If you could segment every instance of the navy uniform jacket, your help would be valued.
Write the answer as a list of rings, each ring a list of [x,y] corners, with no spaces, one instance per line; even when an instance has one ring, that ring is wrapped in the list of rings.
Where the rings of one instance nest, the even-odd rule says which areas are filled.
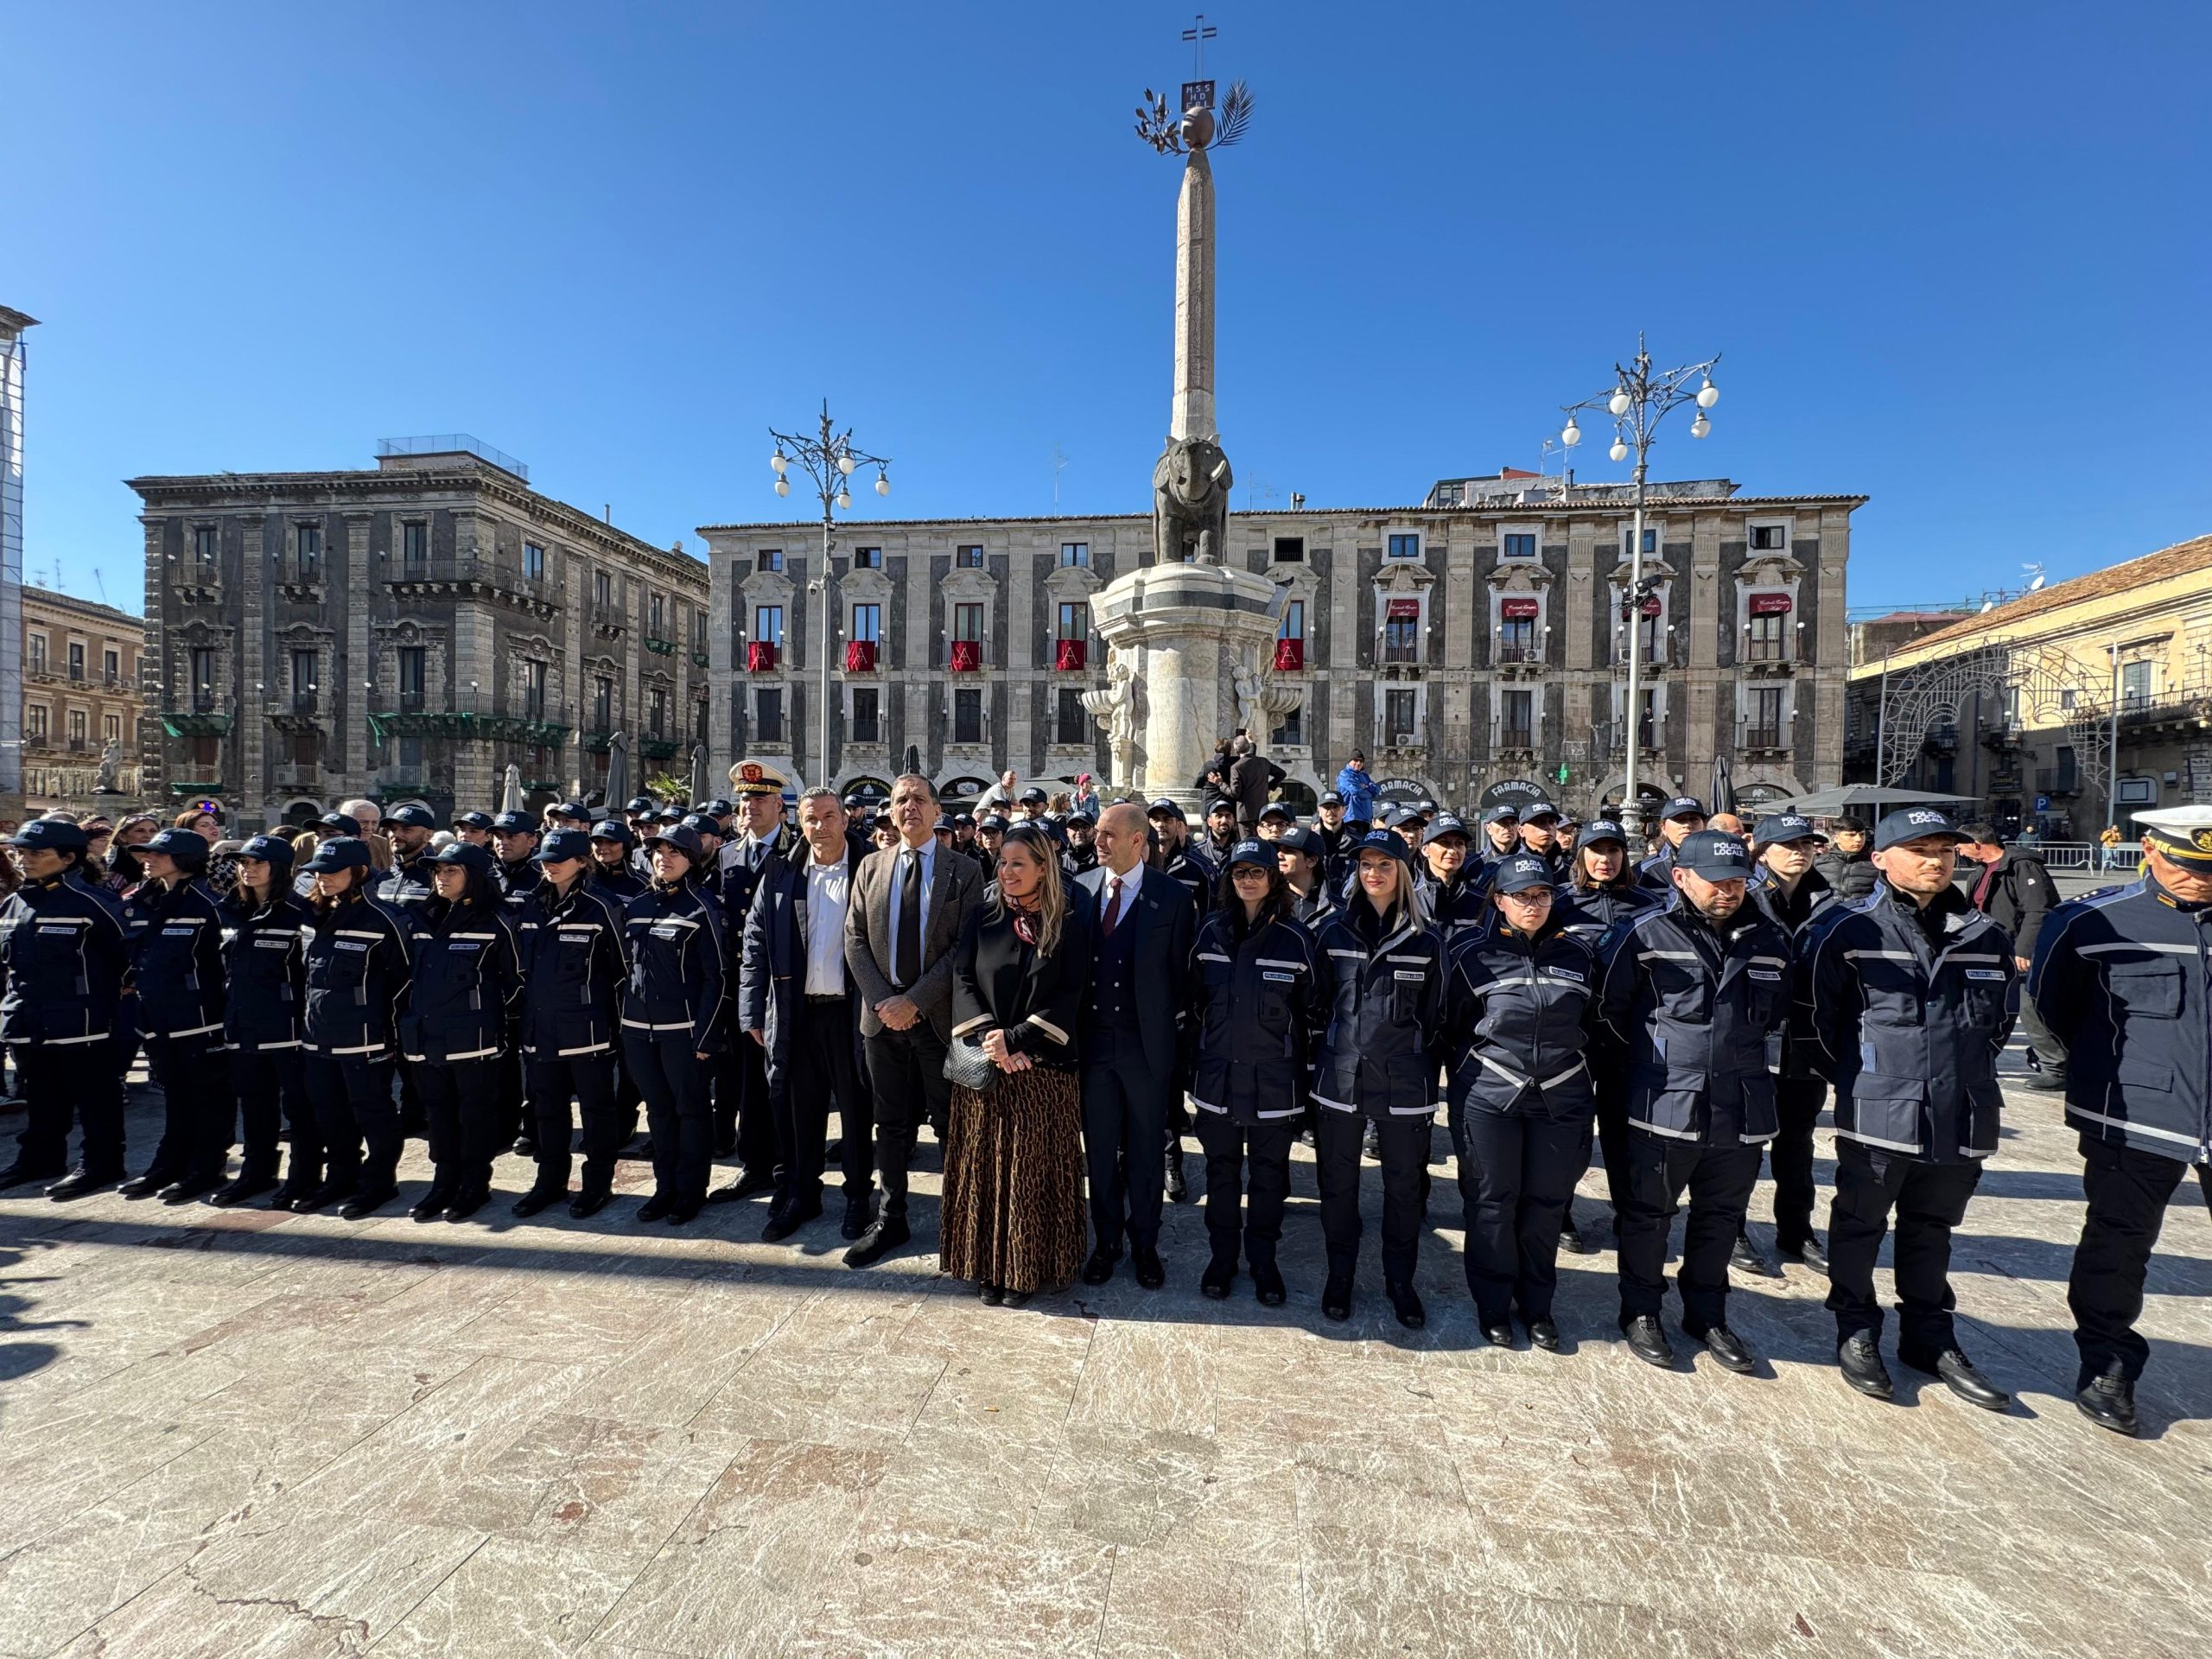
[[[1725,1145],[1720,1124],[1732,1123],[1739,1143],[1763,1143],[1777,1133],[1774,1085],[1767,1066],[1767,1035],[1789,1017],[1791,945],[1786,935],[1747,900],[1723,925],[1712,925],[1678,892],[1673,905],[1644,912],[1618,924],[1600,946],[1599,1018],[1625,1054],[1629,1127],[1672,1141]]]
[[[492,1058],[505,1052],[506,1028],[519,1006],[523,986],[515,934],[505,907],[451,903],[436,899],[408,911],[411,980],[397,1028],[403,1053],[409,1061],[448,1064]]]
[[[1421,925],[1436,931],[1447,946],[1462,930],[1483,925],[1487,916],[1497,914],[1486,892],[1487,880],[1476,874],[1477,866],[1471,858],[1458,879],[1446,885],[1424,870],[1415,879],[1415,900]]]
[[[809,870],[815,855],[804,838],[795,836],[788,849],[772,858],[760,874],[742,930],[735,1021],[740,1032],[761,1031],[766,1070],[772,1084],[780,1084],[788,1068],[798,1003],[806,995]],[[835,956],[839,990],[847,996],[850,1046],[859,1053],[858,994],[844,960],[842,919]],[[852,904],[860,863],[874,849],[863,839],[848,837],[845,859],[847,906]]]
[[[1834,1086],[1837,1135],[1917,1161],[1948,1163],[1988,1157],[1997,1150],[2000,1095],[1994,1067],[2014,1020],[2016,970],[2010,935],[1970,906],[1955,887],[1946,887],[1929,906],[1942,930],[1932,939],[1916,906],[1883,880],[1866,900],[1832,907],[1806,934],[1797,969],[1796,1042]]]
[[[788,826],[779,823],[772,838],[761,843],[742,836],[732,839],[717,852],[715,869],[706,878],[709,889],[719,902],[734,951],[761,879],[779,859],[788,858],[792,847],[804,840]]]
[[[234,898],[221,903],[223,969],[226,985],[224,1035],[226,1043],[242,1051],[293,1050],[301,1046],[305,1001],[304,937],[311,915],[308,906],[281,884],[274,889],[271,902],[250,909]]]
[[[1793,940],[1794,951],[1801,962],[1805,953],[1802,945],[1818,923],[1841,901],[1816,868],[1802,876],[1795,899],[1785,899],[1778,882],[1762,868],[1756,869],[1747,886],[1746,903],[1755,905]],[[1769,1066],[1780,1075],[1799,1080],[1811,1080],[1823,1075],[1815,1057],[1808,1053],[1801,1034],[1802,1019],[1794,1009],[1792,1020],[1769,1039]],[[1793,996],[1802,982],[1793,982]]]
[[[1638,884],[1665,895],[1675,892],[1672,876],[1675,857],[1673,847],[1662,845],[1662,849],[1635,867],[1635,876]]]
[[[341,1059],[387,1060],[394,1056],[397,1014],[407,991],[410,969],[407,918],[400,911],[357,890],[327,906],[312,906],[304,939],[306,1002],[302,1047],[308,1052]]]
[[[1316,1003],[1319,984],[1313,935],[1294,920],[1273,918],[1240,939],[1230,912],[1217,911],[1198,929],[1192,957],[1192,998],[1196,1049],[1191,1096],[1195,1107],[1244,1125],[1290,1119],[1301,1114],[1308,1094],[1313,1034],[1323,1016]]]
[[[628,975],[625,935],[625,905],[594,875],[572,882],[564,899],[552,882],[543,882],[512,917],[516,946],[522,969],[523,992],[519,1010],[519,1044],[524,1056],[547,1064],[608,1052],[615,1041],[621,988]]]
[[[197,878],[187,877],[170,884],[144,881],[124,900],[124,913],[132,954],[131,987],[137,996],[138,1027],[148,1039],[179,1039],[219,1036],[224,1026],[225,998],[221,915],[214,894]]]
[[[435,896],[431,866],[426,855],[410,860],[395,858],[394,867],[378,885],[377,896],[393,906],[409,910],[427,903]]]
[[[645,891],[650,879],[640,874],[626,861],[616,865],[594,861],[586,882],[608,901],[619,915],[629,900]],[[542,885],[538,890],[541,893],[550,883]]]
[[[0,1040],[10,1044],[74,1045],[105,1040],[115,1027],[130,953],[125,923],[117,898],[70,870],[41,881],[26,881],[0,906],[0,979],[5,979],[5,995],[0,995]]]
[[[1408,918],[1371,945],[1351,910],[1332,913],[1319,933],[1317,1008],[1325,1023],[1319,1040],[1313,1095],[1318,1104],[1344,1112],[1363,1112],[1371,1117],[1429,1116],[1436,1108],[1444,973],[1443,945],[1438,937]],[[1372,909],[1363,894],[1357,905]]]
[[[1212,910],[1219,874],[1205,856],[1185,843],[1151,873],[1165,875],[1180,883],[1192,895],[1197,916],[1201,919]]]
[[[1455,1109],[1560,1118],[1594,1116],[1596,1104],[1586,1052],[1598,968],[1591,944],[1560,925],[1555,914],[1533,939],[1504,926],[1502,918],[1461,934],[1448,952],[1444,1012],[1447,1098]]]
[[[495,861],[494,883],[502,894],[512,913],[544,880],[542,866],[532,856],[511,863]]]
[[[2039,1016],[2067,1051],[2066,1116],[2083,1135],[2187,1163],[2212,1163],[2212,906],[2181,905],[2148,875],[2133,883],[2085,895],[2051,911],[2039,932],[2027,988]]]
[[[1615,885],[1594,888],[1580,888],[1568,882],[1554,887],[1553,914],[1565,931],[1581,939],[1595,951],[1614,925],[1626,918],[1662,906],[1667,899],[1656,890],[1625,880]]]
[[[693,1052],[714,1055],[728,1046],[722,1020],[728,978],[723,916],[713,897],[687,880],[670,888],[657,882],[625,907],[626,952],[629,966],[620,1019],[623,1028],[656,1040],[686,1032]]]

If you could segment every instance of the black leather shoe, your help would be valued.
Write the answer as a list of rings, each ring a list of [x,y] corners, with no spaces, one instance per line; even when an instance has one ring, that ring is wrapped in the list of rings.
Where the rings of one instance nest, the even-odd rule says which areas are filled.
[[[1584,1236],[1576,1222],[1570,1205],[1563,1217],[1560,1242],[1560,1248],[1569,1253],[1579,1255],[1589,1255],[1597,1253],[1599,1246]]]
[[[764,1243],[776,1243],[790,1236],[808,1223],[819,1217],[823,1211],[818,1197],[810,1203],[794,1204],[772,1213],[760,1236]]]
[[[775,1182],[772,1171],[743,1169],[734,1179],[708,1194],[708,1202],[717,1204],[739,1201],[773,1189]]]
[[[1952,1347],[1937,1355],[1910,1354],[1900,1349],[1899,1360],[1910,1368],[1938,1376],[1955,1395],[1980,1408],[1999,1413],[2010,1410],[2013,1397],[1985,1378],[1958,1348]]]
[[[1164,1286],[1166,1280],[1165,1269],[1155,1248],[1133,1245],[1130,1253],[1135,1276],[1140,1287],[1147,1290],[1159,1289]]]
[[[172,1205],[183,1204],[213,1192],[223,1183],[220,1171],[211,1172],[202,1171],[183,1176],[164,1186],[157,1195],[161,1202]]]
[[[843,1143],[842,1136],[832,1139],[826,1143],[824,1152],[824,1160],[826,1166],[836,1166],[841,1162]]]
[[[980,1299],[985,1306],[997,1306],[1004,1304],[1005,1294],[1001,1287],[985,1282],[980,1288]]]
[[[527,1132],[518,1135],[510,1149],[513,1154],[520,1158],[535,1160],[537,1152],[537,1145],[534,1136]]]
[[[350,1220],[362,1219],[373,1214],[397,1196],[396,1188],[387,1187],[378,1190],[358,1192],[340,1206],[340,1213],[342,1217]]]
[[[1483,1338],[1490,1345],[1508,1349],[1514,1345],[1514,1332],[1510,1321],[1496,1324],[1484,1324],[1481,1327]]]
[[[510,1214],[517,1218],[528,1219],[551,1207],[568,1196],[565,1190],[533,1188],[513,1201],[510,1207]]]
[[[447,1208],[444,1218],[449,1222],[460,1222],[474,1215],[490,1200],[489,1188],[480,1185],[473,1185],[463,1190]]]
[[[1088,1286],[1102,1286],[1110,1280],[1119,1259],[1120,1251],[1094,1250],[1084,1263],[1080,1274],[1082,1282]]]
[[[1020,1308],[1027,1306],[1035,1294],[1033,1290],[1013,1291],[1006,1290],[1002,1292],[1002,1306],[1012,1308]]]
[[[1425,1328],[1426,1319],[1425,1306],[1410,1284],[1386,1284],[1386,1294],[1392,1306],[1396,1319],[1402,1326],[1410,1329]]]
[[[1548,1319],[1531,1321],[1529,1327],[1531,1342],[1536,1347],[1547,1351],[1556,1352],[1560,1351],[1562,1344],[1560,1334],[1554,1322]]]
[[[687,1224],[696,1218],[703,1207],[703,1199],[687,1197],[677,1199],[670,1206],[665,1219],[671,1227],[680,1227]]]
[[[1277,1265],[1272,1261],[1249,1262],[1249,1272],[1254,1283],[1256,1300],[1263,1306],[1281,1306],[1287,1299],[1287,1289]]]
[[[675,1205],[672,1198],[658,1192],[648,1197],[640,1205],[636,1216],[639,1221],[650,1223],[663,1220]]]
[[[302,1200],[315,1191],[315,1184],[296,1183],[287,1180],[270,1194],[266,1208],[272,1211],[289,1211],[296,1210]]]
[[[219,1207],[232,1207],[276,1186],[277,1183],[274,1175],[248,1175],[242,1173],[239,1176],[217,1189],[209,1198],[210,1204]]]
[[[302,1213],[310,1213],[340,1204],[353,1197],[357,1185],[351,1181],[326,1180],[294,1203],[295,1211]]]
[[[452,1184],[434,1181],[433,1185],[409,1209],[410,1218],[416,1222],[426,1224],[442,1218],[455,1197],[457,1188]]]
[[[1845,1380],[1853,1389],[1872,1398],[1886,1401],[1893,1397],[1893,1382],[1880,1356],[1878,1340],[1872,1332],[1856,1332],[1839,1346],[1838,1358]]]
[[[1201,1294],[1211,1300],[1224,1300],[1230,1295],[1237,1268],[1237,1259],[1233,1255],[1227,1257],[1214,1255],[1200,1276]]]
[[[899,1216],[883,1215],[879,1217],[853,1246],[845,1252],[843,1259],[846,1265],[856,1268],[872,1266],[911,1240],[911,1231],[906,1218]]]
[[[173,1172],[159,1169],[149,1169],[140,1176],[122,1181],[116,1189],[125,1198],[135,1200],[155,1197],[176,1179]]]
[[[1816,1236],[1809,1236],[1802,1243],[1778,1247],[1777,1253],[1783,1261],[1800,1262],[1812,1271],[1825,1275],[1828,1270],[1828,1261],[1823,1245]]]
[[[1777,1278],[1781,1276],[1779,1268],[1767,1260],[1752,1242],[1747,1233],[1739,1231],[1731,1253],[1730,1267],[1761,1277]]]
[[[2046,1092],[2062,1092],[2068,1087],[2064,1073],[2053,1074],[2048,1071],[2037,1071],[2030,1072],[2022,1081],[2022,1086],[2032,1090]]]
[[[611,1201],[612,1191],[587,1188],[579,1192],[569,1204],[569,1213],[574,1219],[585,1219],[599,1212]]]
[[[1676,1357],[1659,1320],[1655,1315],[1634,1317],[1623,1326],[1624,1338],[1634,1356],[1649,1363],[1664,1369],[1673,1369]]]
[[[1737,1374],[1751,1374],[1756,1369],[1756,1357],[1747,1345],[1726,1325],[1719,1324],[1701,1332],[1687,1332],[1700,1340],[1724,1369]]]
[[[1332,1320],[1340,1322],[1348,1319],[1352,1304],[1354,1275],[1351,1270],[1332,1270],[1325,1282],[1322,1298],[1322,1307],[1325,1316]]]
[[[67,1202],[89,1196],[115,1185],[115,1177],[109,1175],[99,1175],[80,1167],[72,1171],[47,1188],[47,1196],[52,1201]]]
[[[0,1170],[0,1190],[41,1181],[52,1182],[60,1179],[67,1173],[61,1166],[45,1167],[25,1163],[20,1160]]]
[[[1184,1155],[1180,1144],[1170,1144],[1167,1154],[1166,1173],[1166,1195],[1170,1203],[1181,1204],[1188,1201],[1189,1194],[1184,1164]]]
[[[2082,1414],[2100,1427],[2124,1435],[2135,1436],[2139,1429],[2133,1382],[2118,1374],[2094,1376],[2075,1395],[2075,1404]]]
[[[856,1240],[862,1236],[873,1223],[874,1217],[873,1193],[857,1193],[846,1196],[844,1202],[844,1211],[840,1230],[841,1236],[849,1241]]]

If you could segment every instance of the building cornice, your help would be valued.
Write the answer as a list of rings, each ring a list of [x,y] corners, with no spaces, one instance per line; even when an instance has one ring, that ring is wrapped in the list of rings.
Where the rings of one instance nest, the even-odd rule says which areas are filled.
[[[123,611],[116,607],[28,582],[21,589],[26,614],[36,607],[46,607],[84,619],[89,623],[110,625],[114,631],[143,636],[144,620],[142,615]]]

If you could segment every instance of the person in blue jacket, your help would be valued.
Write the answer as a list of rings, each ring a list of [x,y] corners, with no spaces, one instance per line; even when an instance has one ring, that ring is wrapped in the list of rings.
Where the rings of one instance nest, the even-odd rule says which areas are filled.
[[[1590,944],[1567,931],[1555,911],[1549,860],[1522,853],[1497,862],[1488,890],[1491,919],[1461,934],[1449,952],[1442,1020],[1447,1061],[1447,1119],[1455,1147],[1466,1231],[1465,1268],[1485,1340],[1510,1348],[1516,1306],[1535,1346],[1555,1351],[1561,1341],[1553,1314],[1561,1222],[1575,1185],[1589,1165],[1595,1103],[1586,1050],[1597,964]]]
[[[1399,1322],[1410,1329],[1425,1325],[1425,1311],[1413,1284],[1430,1131],[1437,1101],[1444,967],[1441,941],[1419,924],[1409,847],[1395,832],[1378,830],[1357,844],[1354,894],[1319,931],[1315,1007],[1322,1020],[1313,1090],[1317,1107],[1317,1165],[1328,1269],[1322,1300],[1324,1315],[1337,1321],[1349,1318],[1362,1226],[1357,1193],[1364,1127],[1374,1125],[1384,1190],[1382,1253],[1386,1293]]]
[[[372,1214],[397,1196],[396,1171],[404,1144],[401,1120],[392,1090],[398,1053],[396,1025],[410,976],[407,917],[373,896],[370,889],[375,878],[370,849],[359,837],[339,836],[323,841],[302,869],[314,884],[304,942],[306,991],[302,1051],[305,1085],[316,1107],[326,1154],[324,1182],[293,1207],[304,1212],[339,1204],[340,1215],[353,1220]]]
[[[0,907],[0,1036],[9,1050],[28,1112],[15,1160],[0,1175],[0,1188],[60,1177],[46,1191],[57,1202],[85,1197],[118,1182],[124,1174],[124,1141],[122,1059],[130,1051],[122,988],[130,954],[120,903],[85,878],[88,840],[79,825],[40,818],[26,824],[9,841],[22,882]],[[67,1160],[73,1111],[83,1130],[78,1164],[70,1170]]]
[[[429,855],[434,897],[410,909],[410,979],[397,1026],[400,1044],[424,1107],[435,1178],[409,1213],[417,1222],[463,1220],[486,1204],[501,1127],[501,1075],[510,1061],[507,1027],[518,1012],[523,987],[514,933],[493,874],[493,861],[483,849],[457,842]]]
[[[2139,880],[2078,898],[2050,912],[2037,935],[2027,991],[2046,1027],[2067,1052],[2065,1119],[2079,1135],[2087,1210],[2067,1284],[2079,1362],[2075,1382],[2077,1409],[2099,1427],[2132,1436],[2140,1428],[2134,1389],[2149,1358],[2149,1344],[2138,1331],[2148,1268],[2176,1187],[2192,1169],[2208,1204],[2212,1205],[2212,807],[2196,805],[2140,813],[2145,870]]]
[[[1362,751],[1355,748],[1336,779],[1334,792],[1340,798],[1345,822],[1357,824],[1372,823],[1377,800],[1376,785],[1366,768],[1365,758]]]
[[[137,849],[147,879],[127,897],[123,906],[132,950],[131,989],[151,1076],[164,1098],[164,1129],[149,1168],[118,1189],[127,1198],[159,1195],[165,1203],[180,1204],[223,1185],[236,1110],[222,1061],[225,995],[220,915],[216,897],[199,877],[207,867],[209,843],[194,830],[169,828]]]
[[[248,839],[236,855],[236,885],[220,899],[223,969],[227,988],[223,1036],[229,1051],[229,1087],[238,1104],[244,1143],[238,1177],[212,1197],[218,1205],[234,1205],[274,1187],[269,1208],[286,1211],[321,1186],[323,1177],[321,1142],[313,1103],[305,1093],[301,1047],[305,998],[303,935],[311,918],[308,906],[291,890],[294,846],[281,835],[259,835]],[[289,1132],[289,1159],[279,1185],[280,1126]]]
[[[727,948],[722,912],[713,897],[689,877],[702,858],[694,831],[679,823],[664,829],[645,843],[654,864],[652,885],[626,907],[626,954],[630,967],[620,1018],[625,1067],[646,1102],[656,1191],[639,1208],[639,1219],[682,1225],[696,1218],[705,1200],[713,1147],[714,1124],[708,1086],[709,1064],[726,1045]]]

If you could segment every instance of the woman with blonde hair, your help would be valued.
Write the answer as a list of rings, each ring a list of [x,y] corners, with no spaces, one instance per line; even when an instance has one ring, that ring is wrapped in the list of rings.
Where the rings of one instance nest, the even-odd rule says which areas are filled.
[[[1021,1306],[1037,1291],[1060,1289],[1073,1281],[1085,1252],[1084,1159],[1075,1033],[1090,978],[1091,918],[1088,901],[1065,890],[1057,849],[1043,827],[1023,824],[1009,829],[997,855],[997,882],[967,917],[953,961],[953,1049],[945,1070],[952,1083],[939,1240],[942,1271],[975,1282],[986,1303]]]

